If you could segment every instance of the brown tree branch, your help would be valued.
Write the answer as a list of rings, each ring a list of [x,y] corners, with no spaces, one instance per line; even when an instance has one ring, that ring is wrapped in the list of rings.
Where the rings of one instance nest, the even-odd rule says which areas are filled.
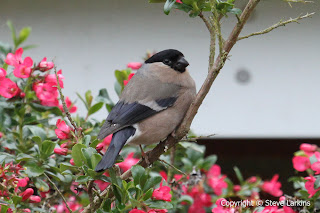
[[[165,141],[161,142],[152,150],[147,153],[149,162],[152,163],[158,160],[161,154],[171,148],[183,138],[188,132],[191,124],[194,118],[197,113],[199,108],[209,91],[211,87],[213,82],[216,78],[224,64],[231,49],[237,41],[239,35],[249,17],[260,0],[249,0],[248,4],[243,11],[239,19],[239,22],[236,24],[224,45],[223,49],[223,53],[219,54],[218,58],[210,69],[206,79],[198,93],[194,101],[189,108],[185,117],[181,124],[178,128],[175,133],[175,138],[170,134]],[[94,201],[85,208],[81,213],[89,213],[91,208],[95,211],[101,204],[101,200],[97,197],[95,197]],[[121,175],[121,179],[126,180],[131,176],[131,170],[127,170],[126,172]],[[109,187],[101,193],[101,197],[105,196],[110,192],[111,187]],[[143,159],[139,161],[140,166],[146,167],[148,166]]]
[[[305,15],[301,15],[293,19],[291,17],[289,20],[283,21],[282,20],[275,24],[261,31],[252,33],[246,36],[240,37],[239,36],[238,41],[244,39],[254,36],[259,35],[265,34],[270,32],[275,29],[279,27],[284,26],[287,24],[295,22],[295,23],[299,23],[298,21],[305,18],[308,18],[315,14],[314,12],[312,13],[308,13]]]

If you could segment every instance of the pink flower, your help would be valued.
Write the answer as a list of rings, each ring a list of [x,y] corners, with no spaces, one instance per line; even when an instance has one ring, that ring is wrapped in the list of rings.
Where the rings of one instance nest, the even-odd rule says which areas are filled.
[[[241,190],[241,186],[239,185],[234,185],[233,188],[234,191],[237,192]]]
[[[14,75],[19,78],[26,78],[30,77],[30,75],[32,71],[33,61],[30,57],[26,57],[23,62],[23,63],[20,64],[15,66],[15,68],[13,72]]]
[[[27,213],[31,213],[31,210],[29,209],[22,209],[23,212]]]
[[[71,165],[75,166],[75,164],[73,158],[71,158],[69,162],[70,162]]]
[[[129,77],[128,75],[128,80],[124,80],[123,82],[125,86],[126,86],[131,79],[135,74],[134,73],[130,73]]]
[[[248,178],[247,182],[250,183],[255,183],[257,181],[257,177],[253,176],[249,178]]]
[[[58,96],[58,92],[56,87],[53,87],[54,85],[50,83],[37,83],[33,85],[33,90],[35,91],[36,95],[39,99],[40,100],[42,105],[47,106],[57,106],[59,105]]]
[[[122,162],[117,164],[124,172],[131,168],[134,165],[139,161],[139,159],[132,157],[134,156],[134,152],[130,152],[132,153],[129,153],[126,159]]]
[[[109,146],[111,142],[112,138],[112,134],[110,135],[109,135],[105,138],[104,139],[101,143],[103,146],[102,152],[103,151],[105,154],[107,146]]]
[[[296,170],[301,172],[305,171],[310,168],[310,161],[308,157],[300,156],[294,156],[292,160],[294,169],[296,169]]]
[[[15,54],[9,53],[8,52],[7,56],[5,60],[5,64],[6,62],[7,64],[12,66],[16,66],[22,63],[22,58],[23,50],[24,49],[20,48],[16,50]]]
[[[176,0],[176,3],[181,3],[182,5],[182,1],[180,0]]]
[[[212,200],[211,196],[210,195],[205,193],[203,188],[198,185],[195,185],[189,192],[188,189],[185,187],[183,187],[184,193],[192,197],[194,201],[192,205],[190,207],[188,211],[188,213],[199,213],[206,212],[204,208],[205,207],[210,207],[212,204],[211,200]]]
[[[312,144],[302,143],[300,146],[300,150],[307,152],[315,152],[317,148],[317,145]]]
[[[138,62],[131,62],[127,64],[127,67],[133,69],[131,70],[136,70],[140,69],[140,68],[142,65],[142,63]]]
[[[72,134],[71,133],[71,128],[67,125],[66,125],[65,121],[64,121],[60,119],[58,119],[56,125],[58,129],[55,129],[55,132],[58,138],[63,140],[66,139],[71,138]]]
[[[29,203],[37,203],[41,202],[41,198],[39,196],[31,195],[29,199]]]
[[[101,191],[105,190],[110,184],[111,183],[100,180],[95,180],[94,183],[96,183],[98,186],[100,190]],[[106,171],[103,175],[107,177],[110,177],[109,173],[107,172]]]
[[[258,212],[259,211],[254,211],[254,213],[280,213],[284,212],[282,210],[278,210],[278,206],[266,206],[263,210]]]
[[[18,179],[18,183],[17,186],[19,187],[23,187],[27,186],[29,179],[28,177],[23,177],[25,178]]]
[[[3,133],[1,131],[0,134],[0,140],[3,136]]]
[[[318,174],[320,174],[320,162],[318,162],[320,161],[316,162],[311,165],[311,169],[314,171],[315,171],[316,176]]]
[[[159,200],[169,201],[170,203],[172,195],[170,193],[171,190],[169,186],[162,186],[162,183],[161,183],[159,188],[155,189],[152,194],[152,199]]]
[[[58,154],[59,155],[67,155],[68,151],[68,149],[66,148],[54,148],[54,153]]]
[[[45,57],[44,57],[41,62],[40,62],[38,66],[39,70],[43,72],[46,71],[47,71],[53,68],[54,67],[54,63],[52,62],[47,62],[47,58]]]
[[[212,213],[234,213],[235,211],[235,209],[234,208],[226,207],[227,201],[225,198],[221,198],[217,200],[216,203],[217,207],[216,207],[212,209]]]
[[[215,194],[219,196],[222,194],[223,189],[225,189],[229,186],[228,185],[224,180],[226,177],[225,175],[221,176],[221,170],[220,166],[219,166],[215,164],[215,165],[212,166],[208,172],[207,177],[208,178],[207,181],[208,185],[212,188]]]
[[[5,78],[6,74],[7,74],[5,69],[1,68],[0,69],[0,79],[1,79]]]
[[[31,188],[27,188],[27,189],[19,195],[22,196],[22,201],[24,201],[28,199],[32,194],[33,196],[34,190]]]
[[[55,74],[50,74],[45,77],[45,82],[47,83],[51,83],[56,86],[57,86],[57,79]],[[64,77],[62,74],[62,70],[59,70],[57,73],[59,81],[59,84],[61,88],[65,88],[64,87],[63,81]]]
[[[21,90],[19,88],[16,83],[15,83],[11,80],[8,78],[4,78],[0,80],[0,95],[6,98],[11,98],[18,95],[19,94]]]
[[[305,187],[307,190],[309,194],[309,198],[310,198],[315,195],[316,192],[320,190],[320,188],[315,189],[314,186],[314,184],[316,180],[316,178],[311,175],[308,177],[303,178],[308,181],[305,183]]]
[[[166,209],[152,209],[147,212],[149,213],[166,213],[169,211]]]
[[[137,209],[133,209],[128,213],[145,213],[147,212]]]
[[[74,105],[69,98],[70,97],[66,97],[65,101],[66,103],[66,105],[70,113],[75,113],[77,110],[77,106]],[[59,107],[62,112],[64,112],[63,105],[61,104],[60,103]]]
[[[101,151],[104,147],[104,144],[103,143],[99,143],[96,147],[97,152]]]
[[[272,179],[270,180],[272,181],[265,181],[262,186],[262,190],[263,190],[268,193],[272,195],[273,196],[278,197],[282,195],[283,193],[281,189],[280,191],[281,185],[281,183],[277,181],[279,177],[279,175],[277,174],[275,175],[274,175]]]

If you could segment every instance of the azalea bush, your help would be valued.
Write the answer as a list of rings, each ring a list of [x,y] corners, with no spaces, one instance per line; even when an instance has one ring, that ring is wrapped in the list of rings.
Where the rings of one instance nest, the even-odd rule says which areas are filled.
[[[190,133],[171,150],[162,155],[159,160],[146,168],[137,165],[142,155],[137,147],[125,146],[122,150],[115,166],[104,172],[96,173],[94,169],[111,143],[112,134],[103,140],[97,140],[97,135],[104,121],[91,116],[103,109],[106,115],[113,107],[116,100],[110,99],[107,89],[102,89],[95,94],[89,90],[84,94],[77,94],[79,103],[87,108],[84,116],[77,114],[76,101],[63,96],[64,80],[63,72],[55,63],[44,56],[41,61],[34,61],[32,57],[26,55],[26,50],[35,46],[22,46],[31,32],[31,28],[25,27],[17,34],[12,23],[7,22],[12,33],[13,45],[0,43],[0,199],[0,213],[11,212],[81,212],[98,198],[100,205],[91,212],[103,213],[107,212],[152,213],[178,212],[201,213],[207,212],[220,213],[243,212],[313,212],[320,208],[320,149],[316,145],[302,144],[299,151],[293,154],[293,166],[297,171],[294,177],[290,178],[296,191],[294,195],[285,195],[278,180],[279,175],[275,174],[264,180],[257,176],[247,177],[241,173],[238,167],[233,168],[238,180],[230,180],[219,165],[215,155],[206,155],[205,146],[196,144],[196,134]],[[242,11],[234,6],[233,0],[224,1],[168,0],[154,0],[150,2],[165,2],[163,11],[167,14],[174,8],[188,13],[190,17],[202,16],[202,12],[212,11],[216,21],[223,16],[234,14],[237,19]],[[122,91],[137,69],[141,68],[142,62],[131,62],[123,69],[114,71],[115,81],[114,89],[119,97]],[[130,171],[132,175],[129,179],[122,180],[120,176]],[[224,44],[223,39],[218,36],[220,45]],[[153,55],[149,52],[143,60]],[[151,149],[156,145],[151,145],[146,148]]]

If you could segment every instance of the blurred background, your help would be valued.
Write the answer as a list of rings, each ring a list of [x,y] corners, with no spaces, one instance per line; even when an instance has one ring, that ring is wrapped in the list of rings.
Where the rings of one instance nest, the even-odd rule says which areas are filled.
[[[240,168],[249,163],[251,154],[255,153],[262,159],[251,166],[257,175],[257,168],[268,165],[272,171],[286,174],[291,166],[292,150],[297,150],[300,142],[319,143],[320,133],[320,105],[319,90],[320,70],[319,59],[320,17],[317,13],[310,19],[302,20],[300,24],[293,23],[267,34],[239,41],[231,52],[231,56],[225,65],[200,109],[191,127],[197,135],[216,134],[213,141],[205,141],[209,148],[208,152],[217,154],[228,171],[228,165],[240,164]],[[35,48],[24,52],[24,56],[32,56],[35,61],[40,61],[45,55],[50,60],[54,60],[58,67],[62,69],[65,77],[65,86],[64,93],[73,100],[77,99],[76,92],[83,94],[90,89],[95,96],[101,88],[107,88],[113,100],[118,100],[113,88],[115,80],[114,70],[126,68],[126,63],[134,61],[141,62],[147,51],[158,51],[169,48],[174,48],[183,52],[190,65],[189,69],[199,89],[207,73],[209,46],[209,35],[200,18],[188,18],[186,14],[178,11],[172,11],[169,16],[163,15],[163,4],[148,4],[143,0],[100,0],[90,1],[82,0],[56,1],[42,0],[2,0],[0,11],[0,41],[11,43],[10,31],[6,25],[6,20],[11,20],[18,30],[25,26],[32,26],[32,34],[26,43],[39,45]],[[286,2],[277,0],[262,1],[244,29],[242,35],[246,35],[266,28],[278,22],[310,12],[319,12],[320,4],[293,4],[291,8]],[[227,37],[236,21],[236,17],[222,23],[225,30],[223,34]],[[97,113],[96,117],[100,119],[107,116],[107,110]],[[78,99],[79,114],[84,114],[84,107]],[[240,0],[235,2],[241,9],[247,1]],[[276,150],[283,150],[279,156]],[[259,150],[268,157],[259,154]],[[230,150],[224,153],[224,149]],[[277,165],[282,165],[280,169]]]

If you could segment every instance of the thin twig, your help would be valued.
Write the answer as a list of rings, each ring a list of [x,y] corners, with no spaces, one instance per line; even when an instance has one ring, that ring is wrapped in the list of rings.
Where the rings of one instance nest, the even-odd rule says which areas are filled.
[[[48,175],[44,173],[44,174],[48,180],[54,187],[59,194],[63,200],[70,213],[72,213],[72,211],[67,202],[65,198],[61,192],[57,187],[54,182],[50,179]]]
[[[177,168],[173,165],[163,160],[159,159],[160,162],[162,162],[167,165],[174,169],[185,176],[186,178],[187,176],[187,174]]]
[[[202,13],[202,11],[199,15],[200,18],[202,19],[206,26],[209,31],[209,33],[212,33],[213,29],[213,27],[205,17]]]
[[[303,16],[301,15],[296,18],[292,19],[291,17],[290,19],[286,21],[282,21],[282,20],[275,24],[261,31],[252,33],[246,36],[240,37],[239,36],[238,41],[244,39],[254,36],[259,35],[265,34],[270,32],[275,29],[279,27],[284,26],[287,24],[295,22],[295,23],[299,23],[298,21],[302,19],[310,17],[315,14],[314,12],[312,13],[307,13],[307,14]]]
[[[170,152],[170,164],[173,165],[174,165],[175,157],[176,146],[172,147],[172,148]],[[168,182],[170,182],[173,177],[173,172],[170,168],[168,171]]]
[[[93,203],[93,198],[94,200],[93,196],[93,192],[94,182],[92,179],[91,181],[89,181],[87,189],[88,189],[88,194],[90,202],[91,203]],[[93,212],[92,210],[91,212]]]
[[[54,71],[56,76],[57,82],[57,88],[59,92],[61,101],[62,103],[64,112],[65,112],[68,119],[73,127],[74,127],[75,131],[79,131],[79,129],[76,125],[72,118],[71,119],[71,115],[66,104],[64,96],[62,92],[62,91],[59,81],[59,77],[57,73],[56,67],[55,66]]]

